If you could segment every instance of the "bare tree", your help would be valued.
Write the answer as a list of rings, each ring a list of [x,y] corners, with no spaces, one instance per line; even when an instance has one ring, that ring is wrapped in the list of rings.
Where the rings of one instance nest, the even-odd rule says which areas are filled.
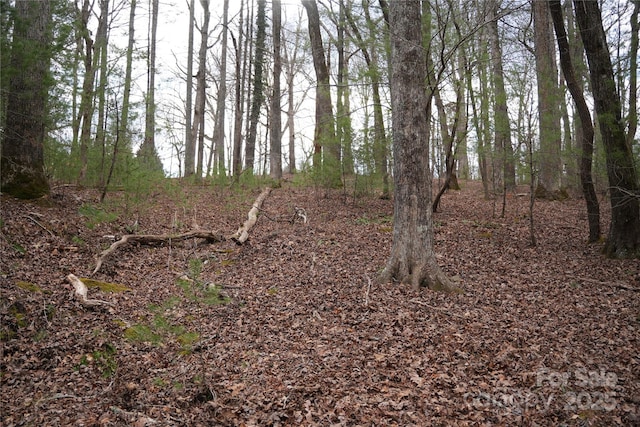
[[[122,105],[120,122],[118,128],[118,140],[130,148],[129,133],[128,135],[129,118],[130,98],[132,79],[132,71],[133,53],[135,37],[135,22],[136,0],[131,0],[130,10],[128,38],[128,44],[126,54],[126,63],[124,84]]]
[[[226,85],[227,74],[228,17],[229,5],[229,0],[224,0],[223,6],[222,37],[220,68],[220,81],[217,93],[215,120],[213,135],[213,144],[215,148],[215,175],[223,174],[225,170],[225,153],[224,140],[225,134],[224,130],[225,120],[225,107],[227,92],[227,83]]]
[[[391,90],[394,162],[394,211],[393,244],[390,257],[379,278],[383,282],[394,280],[411,283],[415,287],[426,285],[433,289],[451,289],[452,285],[449,278],[443,273],[437,264],[434,249],[433,226],[431,203],[431,174],[429,166],[429,142],[427,138],[427,96],[425,88],[426,74],[426,64],[422,42],[420,1],[392,1],[389,6],[392,60]]]
[[[191,127],[193,102],[192,98],[193,94],[193,72],[194,40],[195,14],[195,0],[191,0],[189,4],[189,27],[188,42],[187,65],[186,77],[185,116],[186,121],[185,130],[184,175],[186,177],[192,176],[195,172],[195,155],[196,149]]]
[[[507,101],[507,93],[505,87],[502,51],[498,29],[499,12],[500,0],[491,0],[492,4],[490,8],[491,18],[488,26],[492,71],[494,95],[494,103],[495,151],[497,152],[498,164],[494,165],[494,170],[497,169],[501,172],[496,177],[502,185],[502,190],[512,189],[515,185],[515,162],[512,143]]]
[[[592,178],[592,166],[594,131],[590,111],[575,73],[571,57],[570,48],[564,24],[562,8],[559,0],[550,0],[549,5],[557,40],[560,56],[560,63],[565,79],[579,115],[581,126],[581,137],[580,178],[587,209],[589,230],[589,242],[596,242],[601,238],[599,205]]]
[[[258,0],[258,7],[256,15],[256,23],[255,54],[253,62],[254,69],[253,82],[253,91],[249,121],[249,130],[245,147],[245,168],[253,170],[255,158],[255,148],[257,136],[257,128],[261,110],[263,106],[265,98],[264,87],[264,79],[263,75],[264,67],[266,46],[265,42],[266,36],[266,13],[265,8],[266,0]]]
[[[155,113],[156,109],[155,94],[155,86],[157,39],[159,0],[150,0],[151,10],[150,18],[151,22],[148,46],[149,51],[148,56],[148,65],[147,88],[145,115],[145,132],[144,140],[138,152],[138,156],[147,169],[155,171],[162,171],[162,164],[158,156],[155,145]]]
[[[551,19],[547,2],[541,1],[532,1],[531,4],[534,24],[535,54],[538,100],[540,151],[539,174],[539,181],[536,193],[537,197],[553,199],[557,197],[560,189],[561,165],[561,148],[560,105],[561,99],[558,86],[557,70],[553,40],[553,30],[551,24]]]
[[[270,176],[277,180],[282,179],[282,168],[281,113],[282,109],[281,104],[281,95],[280,80],[282,67],[281,54],[281,7],[280,0],[272,0],[272,10],[273,26],[272,30],[273,34],[273,89],[270,112],[271,116],[270,151],[269,162],[270,160]]]
[[[616,88],[613,69],[599,6],[597,2],[586,0],[574,0],[576,18],[588,61],[592,89],[598,121],[606,154],[607,170],[610,191],[611,217],[610,229],[605,249],[607,256],[621,258],[640,257],[640,190],[631,147],[626,143],[624,129],[622,123],[621,103]]]
[[[208,47],[208,39],[210,15],[209,4],[209,0],[200,0],[204,15],[203,22],[200,28],[200,45],[198,55],[198,70],[196,74],[196,97],[195,101],[193,123],[191,127],[191,136],[193,145],[197,148],[196,177],[201,178],[203,170],[204,138],[205,129],[204,124],[206,100],[206,77],[207,73],[206,58]]]
[[[320,20],[316,0],[303,0],[302,2],[307,12],[314,67],[316,75],[316,101],[313,166],[316,171],[322,170],[327,179],[326,185],[333,185],[340,181],[340,175],[333,169],[338,165],[332,164],[338,160],[333,158],[332,147],[335,143],[335,133],[334,118],[332,109],[329,72],[325,56],[320,29]]]

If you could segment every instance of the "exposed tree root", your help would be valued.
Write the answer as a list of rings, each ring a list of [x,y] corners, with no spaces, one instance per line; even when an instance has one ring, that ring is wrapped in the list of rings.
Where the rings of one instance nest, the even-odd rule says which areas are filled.
[[[453,281],[434,263],[424,262],[411,268],[399,259],[391,259],[378,278],[378,283],[387,283],[393,281],[403,283],[411,284],[413,288],[418,289],[422,287],[426,287],[432,290],[450,293],[459,293],[463,290],[455,285]]]

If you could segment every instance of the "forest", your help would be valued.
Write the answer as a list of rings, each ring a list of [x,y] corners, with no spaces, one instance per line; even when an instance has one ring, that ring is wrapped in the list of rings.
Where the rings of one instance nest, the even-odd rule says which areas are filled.
[[[628,426],[640,424],[640,176],[640,141],[637,135],[637,71],[640,1],[540,0],[366,0],[236,1],[0,0],[0,395],[1,425],[470,425]]]

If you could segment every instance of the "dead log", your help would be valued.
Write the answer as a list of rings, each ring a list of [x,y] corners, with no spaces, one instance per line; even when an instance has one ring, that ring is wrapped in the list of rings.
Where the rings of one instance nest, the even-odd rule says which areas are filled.
[[[248,213],[248,218],[241,227],[237,230],[235,234],[229,237],[239,243],[244,243],[249,237],[248,233],[250,229],[254,226],[257,221],[257,216],[260,209],[265,198],[270,194],[271,188],[267,186],[257,198],[254,203],[251,209]]]
[[[196,229],[182,234],[174,235],[160,235],[142,234],[144,235],[131,234],[123,235],[119,240],[114,242],[110,247],[101,252],[97,259],[96,266],[92,274],[97,273],[101,267],[105,258],[109,256],[120,247],[130,243],[153,244],[168,242],[179,241],[195,238],[204,239],[212,243],[221,242],[232,239],[240,244],[244,243],[248,238],[248,232],[255,224],[257,220],[257,215],[264,200],[269,194],[272,188],[266,187],[254,202],[247,219],[241,227],[232,235],[227,237],[221,234],[197,228]]]
[[[153,244],[160,243],[185,240],[195,238],[201,238],[213,243],[225,241],[226,239],[223,235],[204,230],[193,230],[186,233],[175,235],[137,235],[133,234],[123,235],[119,240],[115,242],[108,248],[102,252],[97,259],[96,266],[92,274],[95,274],[100,268],[105,258],[114,252],[121,246],[131,243]]]

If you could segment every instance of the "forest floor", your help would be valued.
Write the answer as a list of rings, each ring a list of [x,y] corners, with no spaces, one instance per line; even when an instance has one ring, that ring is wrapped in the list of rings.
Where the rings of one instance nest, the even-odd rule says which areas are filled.
[[[2,426],[279,426],[290,425],[321,426],[640,426],[640,260],[609,260],[600,255],[601,244],[586,245],[587,225],[583,200],[577,198],[558,202],[535,202],[536,247],[530,246],[528,197],[508,197],[504,216],[500,216],[501,201],[484,200],[480,184],[464,181],[462,190],[446,193],[434,218],[438,263],[463,288],[463,293],[447,294],[396,283],[378,284],[375,279],[391,252],[393,202],[372,196],[352,197],[341,190],[327,191],[287,184],[272,191],[263,204],[262,212],[245,245],[197,240],[119,247],[93,275],[97,255],[123,234],[178,234],[197,226],[229,236],[242,224],[261,188],[173,186],[136,201],[122,193],[109,193],[104,206],[97,203],[98,192],[60,186],[48,200],[25,202],[2,196],[0,231],[0,405]],[[90,307],[81,303],[66,277],[69,273],[114,284],[89,288],[89,297],[110,303]],[[296,207],[305,209],[308,221],[292,220]]]

